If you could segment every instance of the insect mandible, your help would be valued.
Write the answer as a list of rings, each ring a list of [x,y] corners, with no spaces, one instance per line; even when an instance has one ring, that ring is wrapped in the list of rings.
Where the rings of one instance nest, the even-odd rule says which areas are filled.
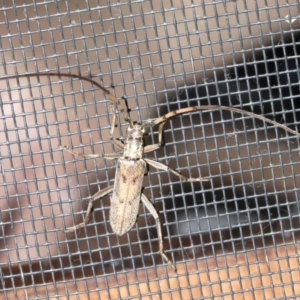
[[[156,150],[162,146],[163,127],[167,120],[177,115],[203,110],[223,110],[253,117],[281,128],[299,137],[299,133],[277,122],[251,112],[232,107],[213,105],[196,106],[175,110],[155,119],[137,123],[133,122],[117,98],[107,89],[94,80],[74,74],[65,73],[44,72],[40,73],[22,74],[2,77],[1,80],[25,77],[55,76],[60,77],[68,77],[87,81],[95,85],[103,91],[111,99],[112,125],[110,132],[110,139],[115,146],[123,150],[123,154],[112,153],[110,154],[90,154],[80,153],[73,150],[66,146],[60,147],[76,156],[83,158],[93,158],[118,159],[116,169],[114,185],[110,186],[99,191],[91,197],[84,220],[80,223],[72,227],[67,228],[64,232],[72,232],[84,226],[88,223],[93,206],[94,201],[101,198],[112,192],[111,200],[110,217],[110,222],[113,232],[121,236],[130,230],[136,222],[140,200],[145,205],[155,220],[158,234],[159,252],[168,265],[176,270],[175,266],[164,252],[161,225],[158,214],[153,205],[145,195],[141,192],[144,174],[147,168],[147,164],[159,169],[171,172],[177,176],[182,180],[187,182],[208,181],[208,178],[197,178],[185,177],[175,170],[159,162],[144,157],[144,154]],[[127,136],[123,144],[113,136],[116,125],[116,106],[128,125],[126,132]],[[158,143],[150,145],[144,146],[143,141],[145,128],[154,126],[159,124],[158,131]]]

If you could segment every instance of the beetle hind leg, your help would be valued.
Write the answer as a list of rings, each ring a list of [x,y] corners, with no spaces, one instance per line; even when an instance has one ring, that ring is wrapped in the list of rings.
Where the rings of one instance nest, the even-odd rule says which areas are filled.
[[[110,186],[106,188],[97,192],[97,193],[92,196],[89,202],[86,214],[83,222],[76,225],[75,226],[66,228],[65,232],[71,232],[75,231],[80,228],[86,226],[86,225],[89,221],[89,218],[93,207],[93,203],[94,201],[103,197],[108,194],[113,190],[114,186]]]
[[[168,263],[169,267],[170,265],[176,272],[176,268],[175,266],[172,262],[166,255],[164,252],[163,244],[163,240],[161,228],[161,225],[158,214],[153,205],[147,198],[144,194],[141,194],[141,199],[142,201],[149,211],[154,218],[156,222],[159,244],[159,252],[164,260]]]

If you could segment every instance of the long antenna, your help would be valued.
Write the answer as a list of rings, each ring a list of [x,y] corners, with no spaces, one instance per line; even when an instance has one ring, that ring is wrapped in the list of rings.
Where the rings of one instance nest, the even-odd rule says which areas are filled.
[[[178,115],[186,113],[193,112],[200,110],[222,110],[229,111],[240,114],[250,116],[276,126],[293,134],[299,137],[300,137],[300,133],[284,125],[260,115],[240,109],[233,107],[222,106],[214,105],[205,105],[201,106],[194,106],[175,110],[164,115],[154,120],[147,125],[154,127],[152,126],[154,126],[167,121],[169,119]]]
[[[0,76],[0,80],[13,79],[17,78],[32,77],[40,77],[45,76],[43,77],[50,76],[65,77],[74,78],[89,82],[95,85],[105,93],[116,106],[117,106],[125,121],[129,123],[131,128],[133,126],[133,122],[129,116],[125,111],[125,110],[119,101],[109,90],[102,86],[97,82],[89,78],[74,74],[65,73],[45,72],[38,72],[40,73],[20,74],[1,77]]]

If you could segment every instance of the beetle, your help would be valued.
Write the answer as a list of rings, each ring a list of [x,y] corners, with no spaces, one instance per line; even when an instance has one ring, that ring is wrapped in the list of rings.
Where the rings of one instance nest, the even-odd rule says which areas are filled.
[[[118,159],[116,169],[114,185],[107,187],[93,195],[90,199],[84,220],[80,223],[72,227],[67,228],[64,232],[72,232],[84,226],[89,222],[89,218],[93,207],[93,202],[111,193],[110,222],[113,232],[121,236],[126,233],[132,228],[136,221],[140,200],[146,206],[148,210],[155,219],[158,233],[159,252],[168,265],[176,270],[175,266],[164,252],[160,219],[153,205],[147,197],[141,192],[144,174],[148,165],[173,173],[182,180],[188,182],[208,181],[208,178],[199,178],[185,177],[175,170],[161,163],[148,158],[144,158],[144,154],[156,150],[162,146],[162,138],[164,126],[167,120],[181,114],[185,114],[201,110],[223,110],[250,116],[281,128],[299,137],[300,135],[297,131],[293,130],[282,124],[251,112],[232,107],[213,105],[194,106],[181,109],[175,110],[155,119],[145,121],[141,123],[133,122],[117,98],[107,89],[94,80],[74,74],[65,73],[44,72],[40,73],[20,74],[2,77],[1,79],[9,79],[25,77],[34,77],[49,76],[68,77],[87,81],[93,84],[99,88],[109,97],[111,101],[110,105],[112,117],[112,124],[110,132],[110,139],[115,146],[123,150],[123,154],[112,153],[108,154],[87,154],[77,152],[66,146],[61,146],[61,148],[80,158],[93,158]],[[126,131],[127,137],[123,143],[113,136],[116,125],[116,108],[119,110],[128,126]],[[158,131],[158,144],[144,146],[143,140],[145,133],[145,128],[155,126],[159,124]]]

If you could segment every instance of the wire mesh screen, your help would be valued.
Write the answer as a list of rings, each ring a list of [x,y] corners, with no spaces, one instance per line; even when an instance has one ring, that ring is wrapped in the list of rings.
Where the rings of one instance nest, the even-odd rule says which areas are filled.
[[[134,122],[157,118],[169,112],[197,105],[220,105],[239,108],[263,116],[300,132],[299,77],[299,3],[295,0],[259,0],[159,1],[3,1],[0,10],[1,43],[0,120],[1,179],[0,208],[1,241],[0,256],[0,279],[1,299],[257,299],[292,299],[300,296],[299,245],[300,212],[299,207],[300,176],[299,137],[253,117],[221,110],[196,111],[176,116],[166,122],[163,135],[163,146],[144,156],[174,168],[184,176],[208,179],[200,182],[184,182],[173,173],[149,167],[143,179],[143,193],[153,204],[161,222],[165,254],[176,266],[176,272],[160,257],[155,219],[141,202],[136,222],[126,234],[119,236],[111,229],[109,214],[111,194],[93,202],[93,209],[88,225],[67,234],[66,229],[83,221],[91,196],[115,183],[116,161],[77,157],[59,147],[65,145],[79,152],[105,154],[123,152],[110,141],[112,112],[107,95],[87,81],[58,76],[2,79],[8,75],[48,72],[70,73],[93,79],[114,93]],[[118,109],[114,136],[124,142],[128,125]],[[158,144],[159,130],[155,127],[146,130],[145,145]]]

